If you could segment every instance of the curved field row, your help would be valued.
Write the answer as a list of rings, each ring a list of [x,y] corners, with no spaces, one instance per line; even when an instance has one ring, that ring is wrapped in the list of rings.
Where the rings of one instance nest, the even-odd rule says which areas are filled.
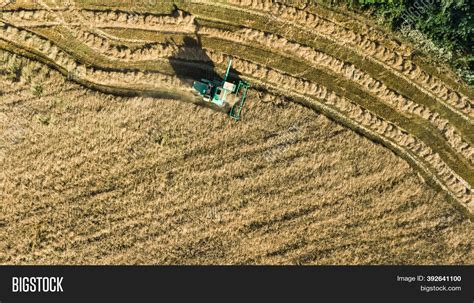
[[[45,10],[39,9],[28,11],[21,10],[13,11],[6,11],[2,12],[2,17],[19,25],[32,26],[40,26],[43,24],[50,26],[61,24],[76,25],[80,25],[97,28],[112,28],[118,26],[128,25],[129,27],[144,30],[154,30],[159,26],[163,31],[178,32],[192,32],[195,30],[194,17],[185,14],[181,11],[177,12],[176,16],[160,16],[149,14],[132,14],[124,12],[114,12],[104,13],[95,11],[83,10],[73,11],[74,14],[66,10]],[[91,22],[86,24],[84,21]]]
[[[289,53],[293,53],[298,56],[319,66],[322,66],[351,80],[356,80],[362,87],[378,97],[383,102],[386,98],[389,104],[396,107],[402,112],[416,115],[427,120],[441,132],[453,148],[463,155],[472,163],[474,160],[474,155],[473,148],[467,143],[463,139],[453,127],[449,124],[448,120],[440,117],[422,105],[417,104],[410,100],[389,89],[382,83],[374,79],[351,64],[347,64],[330,56],[320,52],[316,52],[311,49],[292,44],[287,45],[286,41],[279,40],[275,44],[273,40],[271,36],[266,44],[273,49],[280,49]],[[141,48],[140,47],[132,49],[125,45],[111,45],[108,40],[98,35],[77,29],[74,36],[96,51],[117,60],[140,61],[172,57],[180,59],[195,60],[208,60],[204,52],[194,51],[190,48],[177,47],[176,45],[153,43]],[[235,34],[223,33],[217,30],[203,28],[198,32],[219,39],[242,42],[247,41],[242,38],[243,34]],[[253,31],[247,35],[255,41],[266,41],[261,36],[255,37],[256,33]]]
[[[425,105],[420,105],[390,89],[384,84],[351,64],[344,62],[324,53],[316,51],[310,48],[289,42],[283,38],[265,34],[261,32],[249,29],[234,33],[206,27],[201,27],[197,33],[214,38],[237,42],[250,46],[251,42],[259,43],[273,50],[279,50],[284,53],[293,55],[311,63],[317,67],[322,67],[357,83],[382,101],[386,102],[403,113],[417,116],[428,121],[440,131],[452,147],[472,163],[474,163],[474,149],[465,141],[454,127],[450,125],[448,120],[431,111]],[[159,58],[173,58],[200,61],[209,60],[205,53],[191,47],[166,43],[151,43],[141,47],[130,47],[124,44],[113,44],[107,39],[97,34],[79,29],[75,29],[75,37],[92,49],[115,60],[140,61],[155,60]],[[161,27],[156,27],[153,31],[162,31]]]
[[[244,59],[240,57],[235,63],[236,69],[257,83],[277,89],[280,93],[294,95],[305,99],[309,97],[311,101],[321,106],[319,102],[323,100],[324,106],[329,106],[332,111],[336,110],[338,114],[350,119],[345,123],[364,127],[377,134],[381,137],[404,149],[417,158],[416,162],[423,167],[427,164],[434,170],[436,175],[435,180],[443,180],[438,183],[450,192],[465,205],[470,208],[472,204],[471,186],[450,169],[433,150],[422,141],[392,123],[386,121],[353,101],[338,95],[323,86],[307,80],[298,78]],[[172,76],[160,76],[139,71],[133,72],[123,72],[97,69],[85,67],[68,54],[60,50],[49,41],[24,30],[18,29],[12,26],[4,25],[2,33],[6,41],[16,43],[18,47],[31,49],[40,53],[42,57],[46,58],[66,71],[75,70],[85,70],[84,75],[77,75],[79,79],[102,85],[106,85],[113,90],[114,86],[121,88],[133,85],[136,90],[144,89],[153,90],[149,83],[164,87],[171,85],[180,88],[179,80]],[[209,55],[212,61],[218,64],[225,64],[227,55],[217,52],[210,52]]]
[[[474,156],[473,150],[469,143],[471,128],[467,130],[467,142],[457,133],[456,128],[451,126],[446,118],[440,117],[431,111],[424,105],[420,105],[392,90],[388,89],[384,83],[375,79],[352,64],[300,44],[291,42],[282,37],[244,28],[235,33],[219,32],[215,29],[207,30],[205,26],[195,33],[211,35],[212,37],[245,43],[248,39],[252,42],[261,43],[272,49],[278,49],[284,52],[290,52],[303,59],[310,61],[314,64],[328,68],[332,71],[341,74],[350,80],[358,83],[371,93],[376,95],[380,99],[386,99],[392,105],[403,111],[429,120],[444,136],[452,147],[462,154],[472,163]],[[169,44],[148,44],[141,49],[130,50],[127,46],[119,45],[111,46],[107,39],[101,35],[86,32],[79,29],[74,29],[75,37],[84,42],[89,46],[113,58],[128,60],[150,60],[157,58],[170,57],[171,53],[179,54],[184,52]],[[144,15],[112,12],[107,13],[87,11],[82,18],[86,20],[99,22],[97,26],[110,26],[130,28],[130,24],[136,24],[140,26],[148,20],[153,20],[154,28],[146,30],[159,31],[166,31],[166,24],[185,25],[185,30],[190,27],[193,19],[180,11],[174,19]],[[32,12],[24,19],[32,19],[36,14]],[[19,19],[20,13],[9,15]],[[191,51],[184,55],[189,56],[196,52]],[[180,27],[175,27],[175,31],[181,31]],[[197,60],[202,58],[193,58]]]
[[[189,59],[187,60],[201,60],[201,58],[203,54],[203,52],[193,52],[192,48],[186,50],[186,52],[178,53],[177,57]],[[466,144],[463,144],[462,141],[453,141],[456,143],[452,145],[455,146],[455,144],[460,143],[461,148],[459,148],[464,150],[464,151],[468,150]],[[139,58],[140,53],[139,52],[135,53],[133,57],[136,59],[140,59]],[[130,50],[125,53],[129,56],[131,55],[131,54]],[[454,134],[454,136],[450,139],[455,138],[456,138],[456,134]],[[157,57],[162,57],[164,56],[159,56],[157,53]],[[449,132],[447,138],[451,135]],[[101,45],[105,45],[102,42]],[[467,152],[466,155],[470,155]],[[123,57],[122,55],[119,57]],[[208,57],[207,60],[209,60]],[[449,124],[448,127],[449,129]]]
[[[194,0],[193,3],[198,3],[213,6],[220,6],[229,10],[242,10],[249,14],[258,14],[259,10],[265,17],[283,20],[294,26],[295,26],[308,33],[316,33],[339,44],[344,47],[351,47],[358,50],[362,54],[369,60],[375,60],[379,63],[391,68],[396,73],[413,81],[421,89],[427,93],[436,96],[436,98],[455,108],[471,118],[474,117],[473,106],[472,100],[463,94],[455,91],[439,79],[427,73],[409,59],[391,50],[363,34],[357,33],[336,23],[331,22],[312,13],[279,3],[273,3],[267,0],[257,1],[243,1],[239,0],[227,1],[235,5],[226,5],[215,1],[199,0]]]
[[[167,87],[180,86],[180,81],[177,77],[158,72],[129,72],[127,73],[101,70],[100,68],[93,67],[82,64],[74,58],[49,41],[34,34],[13,26],[0,23],[1,26],[2,38],[17,47],[19,47],[37,54],[41,58],[45,59],[61,71],[67,75],[68,73],[78,81],[86,82],[90,85],[96,84],[99,86],[117,88],[119,83],[127,83],[123,85],[123,89],[128,89],[132,93],[135,85],[139,87],[141,85],[147,88],[151,92]],[[175,88],[170,91],[177,91]]]
[[[104,27],[109,28],[119,28],[140,29],[152,31],[157,30],[169,30],[170,24],[185,25],[183,28],[178,27],[174,27],[173,31],[189,32],[195,29],[192,22],[194,18],[184,14],[178,10],[177,16],[167,18],[162,16],[158,17],[150,14],[143,14],[109,11],[108,12],[87,10],[85,11],[79,10],[70,15],[64,14],[64,19],[73,22],[77,21],[77,17],[87,24],[95,22],[95,27],[100,28]],[[455,104],[454,112],[461,113],[456,109],[462,109],[468,116],[472,115],[471,109],[472,105],[468,98],[464,96],[458,96],[458,93],[447,88],[441,83],[439,79],[435,79],[408,60],[399,56],[393,59],[389,52],[390,60],[386,57],[382,58],[380,63],[392,60],[400,66],[408,67],[406,75],[399,74],[398,69],[391,71],[412,83],[417,80],[425,79],[428,85],[420,90],[439,101],[440,96],[445,102],[441,102],[442,105]],[[28,15],[27,21],[42,16],[46,13],[38,14],[34,11]],[[20,13],[11,12],[5,16],[10,16],[15,20],[22,19]],[[388,51],[385,48],[381,51],[377,51],[373,54],[369,53],[372,57],[380,53],[384,54]],[[361,45],[359,42],[354,45],[365,47],[363,42]],[[363,55],[366,59],[368,54],[364,51]],[[155,26],[148,26],[150,22]],[[307,35],[312,35],[312,32],[308,32]],[[406,69],[401,69],[402,74]],[[306,19],[297,19],[301,21]],[[405,77],[409,74],[409,78]],[[465,119],[465,115],[461,114]],[[24,20],[27,17],[23,16]],[[471,119],[467,118],[468,122]]]
[[[323,68],[360,85],[360,87],[375,96],[381,102],[387,103],[400,112],[415,116],[427,120],[439,130],[447,140],[450,145],[474,164],[474,148],[464,140],[456,129],[450,125],[448,120],[442,118],[436,113],[430,110],[425,106],[417,103],[390,89],[382,82],[373,78],[368,74],[351,64],[338,59],[326,54],[298,44],[292,43],[285,39],[274,35],[267,35],[264,33],[250,29],[245,29],[237,33],[233,33],[215,29],[204,28],[199,32],[216,38],[237,41],[251,45],[252,43],[258,43],[272,50],[278,50],[284,54],[291,55],[307,62],[317,68]]]
[[[100,73],[99,74],[100,76]]]

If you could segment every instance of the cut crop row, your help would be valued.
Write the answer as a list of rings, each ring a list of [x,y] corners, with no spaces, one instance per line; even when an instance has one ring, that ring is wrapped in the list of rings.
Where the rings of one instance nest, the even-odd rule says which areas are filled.
[[[422,161],[430,164],[435,170],[438,177],[442,178],[445,187],[460,201],[470,209],[472,200],[471,188],[466,182],[450,169],[433,150],[420,140],[392,123],[388,122],[348,99],[339,96],[325,87],[306,80],[297,78],[243,59],[239,59],[235,61],[236,69],[247,75],[251,75],[257,82],[264,78],[267,84],[284,88],[291,94],[302,94],[314,100],[322,100],[328,105],[350,119],[366,127],[406,149],[418,157]],[[49,41],[26,31],[7,25],[3,23],[2,34],[9,41],[13,41],[19,45],[37,50],[45,57],[67,70],[71,68],[79,70],[84,68],[67,54],[60,50]],[[124,82],[132,86],[139,84],[145,87],[152,83],[166,86],[171,84],[179,87],[179,83],[165,77],[154,74],[149,75],[138,72],[131,72],[125,73],[105,71],[94,68],[85,68],[84,74],[79,74],[79,77],[83,77],[88,81],[95,81],[112,87]],[[212,61],[223,65],[228,58],[219,54],[210,53]],[[112,79],[105,82],[97,79]]]
[[[472,110],[472,101],[467,97],[455,91],[439,79],[430,75],[410,60],[397,53],[390,50],[376,41],[370,39],[364,35],[330,22],[306,11],[288,7],[282,4],[274,3],[267,1],[246,1],[236,0],[230,2],[240,6],[226,5],[212,1],[203,1],[192,1],[201,5],[222,7],[228,11],[235,10],[242,10],[250,15],[266,14],[267,18],[280,20],[311,34],[317,34],[337,43],[343,47],[350,47],[357,50],[360,54],[370,60],[376,60],[378,63],[390,68],[391,71],[397,75],[411,80],[424,92],[434,96],[448,105],[455,108],[458,112],[462,113],[468,117],[474,117]]]

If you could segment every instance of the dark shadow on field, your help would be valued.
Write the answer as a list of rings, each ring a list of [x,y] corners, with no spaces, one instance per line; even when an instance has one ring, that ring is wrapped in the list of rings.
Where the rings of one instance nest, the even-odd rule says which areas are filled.
[[[202,81],[202,79],[222,81],[224,74],[219,74],[216,70],[216,65],[208,55],[202,44],[201,37],[199,33],[199,24],[195,19],[195,32],[184,37],[182,43],[177,43],[172,39],[172,43],[177,47],[177,51],[171,56],[173,57],[168,60],[175,74],[182,82],[188,84],[190,89],[192,89],[193,81]],[[209,102],[203,101],[201,96],[196,92],[196,99],[194,103],[212,109],[216,111],[228,113],[230,110],[230,106],[225,106],[221,108]],[[240,78],[240,73],[236,70],[231,68],[229,77],[229,81],[237,83]],[[174,10],[178,10],[176,6]]]
[[[227,82],[232,82],[238,85],[239,81],[241,81],[242,80],[241,75],[242,74],[238,71],[232,66],[230,70],[229,76],[228,77]]]
[[[199,32],[200,25],[196,20],[194,21],[195,29],[194,33],[184,37],[182,43],[176,43],[173,39],[172,42],[177,48],[177,50],[169,61],[176,75],[184,82],[188,82],[191,80],[195,80],[200,81],[202,78],[211,80],[216,79],[223,80],[215,70],[215,64],[207,54],[204,48],[203,49],[201,38]],[[176,4],[173,10],[178,11]]]
[[[215,79],[222,80],[221,76],[215,71],[215,65],[202,47],[200,39],[196,37],[186,36],[183,40],[183,45],[178,45],[178,49],[169,60],[169,62],[177,76],[184,82],[191,82],[191,80],[195,80],[200,81],[202,78],[211,80]]]

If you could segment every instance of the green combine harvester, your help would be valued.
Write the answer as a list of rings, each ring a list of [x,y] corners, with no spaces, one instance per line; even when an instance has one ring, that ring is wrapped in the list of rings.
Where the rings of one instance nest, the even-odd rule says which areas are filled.
[[[247,92],[250,86],[247,82],[240,80],[238,84],[227,82],[228,77],[232,63],[232,58],[229,62],[224,79],[222,80],[215,79],[212,81],[205,79],[201,79],[201,81],[194,81],[193,86],[194,90],[200,94],[205,102],[210,102],[220,107],[224,107],[229,106],[230,108],[229,116],[237,121],[241,120],[241,115],[247,96]]]

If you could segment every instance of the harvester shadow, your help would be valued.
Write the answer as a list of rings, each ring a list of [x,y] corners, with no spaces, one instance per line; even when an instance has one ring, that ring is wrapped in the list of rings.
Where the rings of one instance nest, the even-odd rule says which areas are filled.
[[[176,46],[177,50],[169,60],[169,62],[175,74],[182,82],[187,84],[191,88],[194,81],[201,81],[203,79],[222,81],[224,80],[216,71],[216,66],[203,47],[201,37],[199,33],[199,24],[195,20],[195,31],[193,36],[184,36],[182,43],[176,43],[173,39],[173,44]],[[194,104],[211,109],[217,112],[229,113],[231,108],[227,103],[224,107],[219,107],[209,102],[204,101],[196,92],[193,102]],[[231,67],[229,80],[236,81],[240,80],[240,73]]]
[[[215,73],[215,65],[201,46],[199,38],[196,38],[187,36],[183,38],[183,44],[178,46],[178,51],[173,54],[172,58],[168,60],[175,74],[180,80],[192,89],[193,81],[199,81],[202,79],[216,79],[223,80],[216,71]],[[192,103],[219,112],[226,112],[227,109],[220,108],[208,102],[206,102],[198,95],[196,93]]]
[[[194,21],[194,34],[191,34],[184,37],[182,43],[176,43],[173,38],[171,41],[177,49],[177,51],[173,53],[172,57],[169,61],[177,77],[185,83],[190,82],[194,80],[198,81],[204,78],[212,80],[215,79],[223,80],[215,70],[215,65],[211,58],[208,55],[203,47],[201,37],[199,33],[200,25],[195,19]],[[178,11],[178,7],[175,5],[173,10]]]
[[[176,76],[182,81],[186,83],[190,82],[192,84],[192,80],[211,79],[223,80],[215,70],[215,64],[207,54],[200,43],[199,38],[196,38],[187,36],[183,38],[183,44],[177,46],[178,49],[169,60],[170,65],[171,65]]]
[[[227,80],[228,82],[232,82],[236,84],[238,84],[241,80],[242,82],[241,73],[238,71],[233,67],[230,68],[229,76]]]

